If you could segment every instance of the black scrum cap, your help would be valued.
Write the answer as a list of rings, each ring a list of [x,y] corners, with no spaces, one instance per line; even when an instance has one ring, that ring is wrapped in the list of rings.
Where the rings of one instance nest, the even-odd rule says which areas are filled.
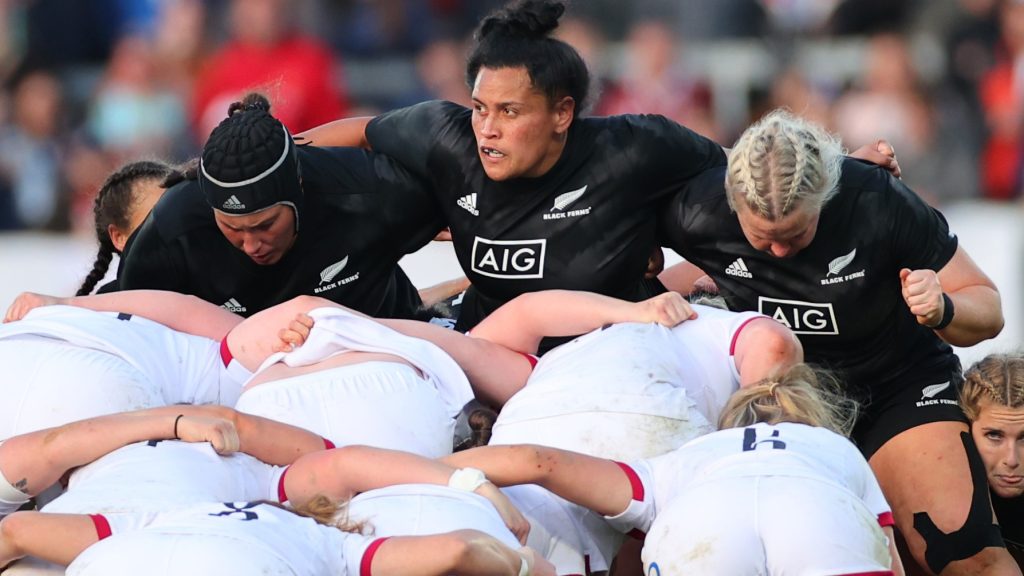
[[[295,212],[297,230],[302,196],[299,168],[292,136],[281,122],[262,109],[250,108],[236,112],[221,122],[211,134],[202,152],[199,179],[201,189],[211,207],[227,215],[243,215],[257,212],[278,204],[289,204]]]

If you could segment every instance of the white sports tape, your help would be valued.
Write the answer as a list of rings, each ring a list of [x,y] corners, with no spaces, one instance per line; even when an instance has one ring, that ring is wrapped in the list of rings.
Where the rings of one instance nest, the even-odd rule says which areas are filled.
[[[449,487],[469,492],[473,492],[482,485],[487,482],[486,476],[481,470],[473,468],[461,468],[452,473],[448,482]]]
[[[2,470],[0,470],[0,503],[19,506],[29,501],[31,497],[12,485],[3,474]]]

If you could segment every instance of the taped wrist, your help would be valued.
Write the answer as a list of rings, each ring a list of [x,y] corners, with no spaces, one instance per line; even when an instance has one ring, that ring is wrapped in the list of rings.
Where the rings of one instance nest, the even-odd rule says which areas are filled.
[[[526,554],[519,552],[519,555],[521,559],[521,563],[519,572],[517,576],[530,576],[531,574],[530,566]]]
[[[481,470],[473,468],[461,468],[452,473],[448,481],[448,486],[451,488],[472,492],[487,482],[487,478]]]

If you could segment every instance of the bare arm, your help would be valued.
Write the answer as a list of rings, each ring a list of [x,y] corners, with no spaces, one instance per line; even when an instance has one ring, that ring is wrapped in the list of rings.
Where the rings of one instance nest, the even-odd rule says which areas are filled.
[[[513,550],[493,537],[475,530],[460,530],[450,533],[426,536],[393,537],[384,542],[374,555],[370,568],[370,574],[397,576],[439,576],[443,575],[470,576],[517,576],[525,558],[529,574],[536,576],[555,576],[554,566],[529,549]]]
[[[318,146],[338,146],[357,147],[369,149],[370,147],[365,135],[365,129],[372,117],[355,117],[336,120],[299,133],[296,137],[301,143],[307,143]]]
[[[388,486],[413,483],[447,485],[456,469],[448,464],[409,453],[365,446],[347,446],[341,448],[307,455],[299,459],[289,469],[285,479],[285,489],[289,502],[294,506],[300,506],[319,495],[338,501],[346,500],[359,493]],[[524,542],[529,529],[529,524],[507,498],[491,482],[486,482],[473,491],[491,502],[512,532]]]
[[[704,271],[695,265],[687,261],[682,261],[666,269],[658,275],[658,278],[667,289],[682,294],[690,294],[696,288],[700,288],[697,284],[697,280],[705,276]]]
[[[883,526],[882,530],[887,539],[889,552],[891,557],[891,566],[890,568],[895,576],[904,576],[905,574],[903,566],[895,538],[893,526]]]
[[[121,312],[141,316],[182,332],[206,337],[215,340],[221,339],[235,326],[242,322],[242,318],[220,307],[193,296],[163,290],[128,290],[114,293],[75,297],[58,297],[26,292],[21,294],[8,309],[4,321],[8,322],[22,319],[31,309],[41,306],[58,304],[79,307],[98,311]]]
[[[14,561],[26,556],[32,556],[61,565],[68,565],[87,548],[98,541],[98,536],[95,526],[89,516],[73,514],[54,514],[35,512],[17,512],[0,521],[0,569]]]
[[[98,417],[13,437],[0,444],[0,473],[16,488],[29,496],[34,496],[54,483],[69,470],[89,463],[121,447],[139,441],[175,439],[191,442],[210,442],[218,453],[225,454],[242,451],[270,464],[285,465],[292,463],[303,454],[325,450],[323,439],[303,429],[255,416],[240,413],[228,407],[176,405]]]
[[[199,442],[210,441],[220,453],[230,453],[238,449],[238,440],[231,422],[217,417],[217,413],[201,407],[185,406],[169,406],[129,413],[103,416],[13,437],[0,444],[0,471],[10,484],[28,496],[33,496],[52,485],[70,469],[87,464],[123,446],[144,440],[174,439],[176,419],[178,437],[184,441]],[[185,415],[179,421],[177,415]]]
[[[740,386],[748,386],[769,377],[780,375],[791,367],[803,361],[803,352],[801,343],[789,329],[772,319],[766,317],[753,320],[742,328],[736,341],[734,359],[740,375]]]
[[[445,281],[423,289],[417,290],[424,305],[428,307],[443,301],[456,295],[468,289],[470,285],[468,278],[462,276],[457,278]]]
[[[946,308],[941,294],[947,294],[953,304],[954,312],[952,322],[944,328],[935,330],[941,338],[953,345],[967,347],[996,336],[1002,330],[1004,323],[999,292],[993,283],[962,248],[958,247],[952,259],[937,273],[930,270],[902,270],[900,274],[905,302],[920,324],[930,327],[937,326],[942,319]]]
[[[532,445],[509,445],[480,447],[446,456],[443,461],[457,467],[472,467],[482,470],[491,482],[499,486],[506,486],[522,484],[537,484],[565,499],[604,515],[613,516],[627,510],[633,494],[631,483],[624,471],[613,461],[554,448]]]
[[[558,290],[548,290],[520,295],[501,307],[485,319],[472,330],[472,336],[486,339],[517,351],[535,353],[543,337],[556,336],[568,336],[588,332],[607,324],[626,322],[657,322],[666,326],[674,326],[685,320],[695,318],[696,314],[678,293],[669,292],[638,303],[634,303],[589,292]]]
[[[532,370],[531,364],[523,355],[504,346],[476,336],[469,336],[435,325],[420,321],[379,319],[382,324],[407,336],[424,339],[438,346],[456,361],[465,373],[478,399],[495,407],[503,406],[508,399],[525,385]]]

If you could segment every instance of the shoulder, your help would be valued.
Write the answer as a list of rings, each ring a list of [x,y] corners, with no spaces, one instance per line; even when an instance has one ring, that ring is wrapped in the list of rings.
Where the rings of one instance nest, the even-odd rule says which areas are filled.
[[[132,244],[142,244],[144,238],[157,238],[166,241],[203,229],[215,229],[212,211],[202,193],[196,180],[186,180],[169,188],[156,204],[151,213],[132,237]]]

